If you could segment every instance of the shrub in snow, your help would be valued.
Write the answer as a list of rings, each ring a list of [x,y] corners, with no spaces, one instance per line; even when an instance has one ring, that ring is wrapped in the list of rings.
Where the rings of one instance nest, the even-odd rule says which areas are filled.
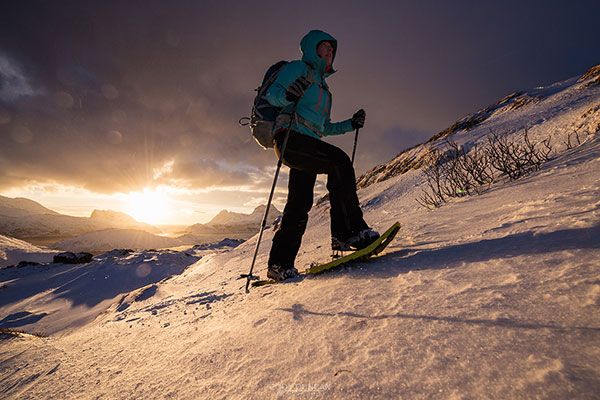
[[[449,149],[443,154],[436,150],[431,151],[426,158],[424,172],[426,176],[427,188],[417,201],[425,207],[430,208],[438,207],[452,197],[460,197],[475,193],[479,194],[488,186],[500,179],[516,180],[535,170],[539,170],[542,164],[549,159],[552,149],[549,138],[539,143],[531,142],[525,129],[521,141],[511,141],[508,136],[502,136],[492,132],[487,138],[487,146],[475,146],[469,149],[459,146],[450,140],[446,140]]]

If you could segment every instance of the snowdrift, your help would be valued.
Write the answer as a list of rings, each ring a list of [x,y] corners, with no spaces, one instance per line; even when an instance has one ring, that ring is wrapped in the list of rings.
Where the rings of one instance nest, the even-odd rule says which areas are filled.
[[[51,262],[55,254],[60,253],[57,251],[35,246],[27,242],[7,236],[0,235],[0,268],[17,264],[22,261],[31,262],[44,263]]]

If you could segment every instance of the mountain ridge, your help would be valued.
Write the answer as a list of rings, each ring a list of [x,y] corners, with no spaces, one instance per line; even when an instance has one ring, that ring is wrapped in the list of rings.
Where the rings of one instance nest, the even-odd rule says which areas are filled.
[[[206,224],[194,224],[186,230],[190,233],[206,233],[221,232],[225,233],[234,232],[256,232],[260,229],[260,225],[264,216],[266,205],[259,205],[249,214],[234,212],[223,209]],[[270,205],[267,226],[272,225],[277,218],[283,214],[272,204]]]
[[[514,92],[506,96],[494,104],[467,115],[450,126],[434,135],[424,143],[420,143],[402,151],[389,161],[376,166],[357,178],[357,187],[361,189],[404,173],[421,168],[427,154],[432,148],[440,147],[440,139],[445,139],[457,135],[463,135],[479,126],[491,118],[512,111],[516,111],[528,106],[533,106],[565,90],[571,89],[582,90],[600,85],[600,64],[588,69],[583,75],[533,89]],[[522,125],[521,129],[526,129],[529,120]]]
[[[11,216],[17,216],[33,214],[40,214],[61,215],[61,214],[44,206],[36,201],[22,197],[11,198],[0,195],[0,215]]]

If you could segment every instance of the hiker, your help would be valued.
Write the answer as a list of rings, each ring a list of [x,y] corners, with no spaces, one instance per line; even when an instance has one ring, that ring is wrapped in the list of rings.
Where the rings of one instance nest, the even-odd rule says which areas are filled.
[[[283,109],[276,119],[274,130],[275,150],[279,158],[290,120],[294,117],[282,161],[290,168],[287,199],[280,227],[274,236],[268,263],[267,278],[279,281],[297,276],[298,272],[294,264],[308,220],[308,213],[313,203],[313,191],[317,174],[327,174],[327,188],[329,192],[332,245],[332,250],[346,251],[364,248],[377,239],[380,235],[368,227],[363,217],[356,191],[356,180],[353,165],[346,153],[337,147],[322,141],[322,137],[342,134],[364,127],[366,113],[362,109],[356,112],[351,119],[335,123],[330,122],[332,97],[325,79],[335,72],[333,65],[337,48],[337,40],[327,33],[319,30],[311,30],[301,41],[302,60],[291,61],[284,67],[266,93],[268,103]],[[290,116],[296,103],[296,116]],[[308,79],[312,74],[312,82]],[[309,67],[314,71],[309,73]]]

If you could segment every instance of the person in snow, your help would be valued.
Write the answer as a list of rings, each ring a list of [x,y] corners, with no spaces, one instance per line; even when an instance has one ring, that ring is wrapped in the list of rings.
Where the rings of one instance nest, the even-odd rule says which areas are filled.
[[[350,159],[345,152],[337,147],[322,141],[322,137],[342,134],[364,127],[366,113],[361,108],[351,118],[334,124],[330,120],[332,97],[325,79],[335,72],[333,65],[337,48],[337,40],[329,34],[319,30],[311,30],[301,41],[302,59],[290,62],[285,66],[267,92],[266,96],[269,103],[282,109],[274,125],[275,153],[280,157],[283,143],[292,117],[291,113],[296,103],[296,110],[282,162],[290,168],[287,201],[279,229],[274,236],[268,263],[267,277],[279,281],[297,276],[298,272],[294,264],[308,220],[308,213],[313,203],[313,190],[317,174],[327,174],[327,188],[329,192],[332,245],[333,250],[348,250],[364,248],[378,238],[379,234],[368,227],[364,220],[357,195],[355,172]]]

